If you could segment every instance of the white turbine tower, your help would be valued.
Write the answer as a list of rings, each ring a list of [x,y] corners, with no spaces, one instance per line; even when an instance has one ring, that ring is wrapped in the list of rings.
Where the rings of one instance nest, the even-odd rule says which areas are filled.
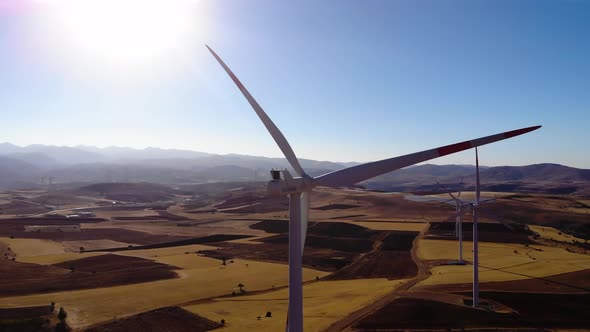
[[[475,150],[476,160],[476,184],[475,189],[476,193],[475,197],[475,201],[473,205],[473,304],[472,302],[473,307],[478,306],[479,302],[479,291],[478,260],[478,210],[480,202],[480,181],[479,170],[478,151],[476,146]]]
[[[530,127],[488,136],[472,140],[406,155],[359,165],[332,172],[316,177],[312,177],[305,173],[287,140],[244,86],[224,62],[212,49],[206,46],[240,90],[265,126],[281,150],[291,166],[299,177],[293,178],[287,170],[275,170],[271,171],[273,179],[268,183],[268,192],[274,195],[288,195],[289,202],[289,296],[287,328],[289,332],[298,332],[303,330],[302,260],[303,250],[307,226],[310,194],[313,188],[317,186],[338,187],[347,186],[402,168],[439,157],[509,138],[523,134],[537,129],[542,126]]]
[[[455,264],[463,265],[465,264],[463,260],[463,246],[462,248],[463,241],[462,220],[462,216],[464,212],[464,208],[468,207],[472,205],[472,203],[462,201],[460,198],[461,193],[460,191],[456,197],[451,191],[443,185],[437,181],[438,184],[447,192],[455,203],[456,210],[455,213],[455,234],[458,238],[459,248],[458,262]]]

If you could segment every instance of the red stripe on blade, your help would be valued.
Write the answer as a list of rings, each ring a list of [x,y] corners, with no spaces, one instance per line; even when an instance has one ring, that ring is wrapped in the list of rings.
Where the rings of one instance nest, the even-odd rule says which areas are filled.
[[[438,148],[438,152],[439,156],[442,156],[454,153],[460,151],[464,150],[469,149],[472,147],[470,141],[467,141],[450,145],[449,145]]]
[[[531,127],[505,132],[504,135],[507,139],[508,138],[514,137],[537,129],[541,127],[542,126],[533,126],[535,127]]]

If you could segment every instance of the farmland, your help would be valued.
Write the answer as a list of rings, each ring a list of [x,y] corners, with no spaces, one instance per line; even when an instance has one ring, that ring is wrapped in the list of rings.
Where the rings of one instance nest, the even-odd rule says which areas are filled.
[[[0,309],[23,310],[18,308],[42,306],[52,302],[68,311],[67,324],[74,329],[96,331],[135,329],[139,326],[171,326],[180,331],[201,325],[204,329],[215,328],[224,319],[224,330],[282,330],[286,320],[288,269],[286,204],[283,199],[268,199],[256,189],[245,188],[238,190],[214,192],[202,204],[193,198],[185,204],[183,195],[175,202],[148,202],[162,195],[154,192],[127,206],[104,206],[97,199],[71,200],[70,210],[80,207],[96,216],[89,219],[75,219],[47,214],[24,217],[6,214],[0,222],[0,250],[5,258],[0,264],[3,278],[0,282]],[[533,293],[547,299],[553,294],[577,294],[583,301],[590,288],[590,256],[586,254],[582,235],[570,233],[572,223],[560,229],[551,226],[553,218],[571,215],[574,221],[584,220],[584,211],[572,209],[569,201],[538,195],[485,194],[496,198],[480,225],[480,276],[483,300],[494,304],[499,312],[513,312],[508,316],[498,313],[481,313],[464,305],[470,298],[472,267],[471,219],[465,216],[463,252],[467,265],[447,264],[457,259],[458,249],[452,220],[453,206],[437,200],[406,199],[404,195],[355,190],[319,189],[314,192],[304,254],[304,311],[306,331],[332,331],[392,326],[403,328],[529,327],[533,320],[565,300],[561,297],[529,311],[522,310],[524,295],[505,296],[505,292]],[[416,308],[429,308],[442,314],[432,314],[427,326],[418,322]],[[467,315],[469,324],[459,326],[445,319],[444,313]],[[572,320],[572,324],[546,326],[569,328],[583,328],[584,321]],[[518,206],[531,213],[524,224]],[[69,225],[80,225],[73,231],[66,231]],[[261,202],[253,203],[251,197],[261,197]],[[502,224],[493,220],[503,214]],[[584,314],[584,306],[576,314]]]

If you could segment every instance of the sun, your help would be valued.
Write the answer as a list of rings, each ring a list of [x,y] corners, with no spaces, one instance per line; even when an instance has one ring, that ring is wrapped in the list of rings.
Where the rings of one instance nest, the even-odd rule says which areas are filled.
[[[97,66],[106,66],[112,69],[129,71],[138,70],[145,70],[152,67],[178,61],[197,41],[203,29],[202,20],[197,17],[196,0],[44,0],[45,33],[52,44],[52,48],[57,49],[69,59],[75,62],[83,62]]]

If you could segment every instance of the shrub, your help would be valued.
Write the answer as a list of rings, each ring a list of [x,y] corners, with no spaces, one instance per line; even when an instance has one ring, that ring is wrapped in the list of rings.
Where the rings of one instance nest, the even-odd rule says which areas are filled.
[[[67,313],[63,307],[60,307],[58,314],[58,319],[63,322],[67,317]]]

